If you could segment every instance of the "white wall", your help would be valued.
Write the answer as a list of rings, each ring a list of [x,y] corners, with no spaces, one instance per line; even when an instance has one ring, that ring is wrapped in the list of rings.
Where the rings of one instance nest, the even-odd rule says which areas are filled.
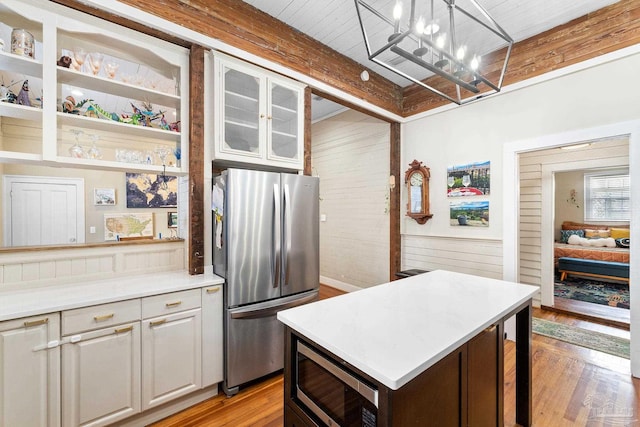
[[[415,157],[424,159],[431,168],[432,184],[431,203],[435,221],[421,229],[405,221],[402,228],[403,240],[412,235],[449,236],[460,231],[447,226],[442,219],[446,217],[446,198],[437,194],[436,189],[446,187],[446,165],[462,162],[491,160],[492,164],[491,227],[487,230],[465,230],[469,237],[478,238],[480,233],[485,233],[484,238],[498,237],[503,243],[503,277],[509,280],[518,280],[516,255],[518,246],[517,214],[518,196],[515,190],[518,177],[517,153],[617,135],[630,134],[630,170],[632,182],[637,182],[640,172],[633,169],[640,164],[640,157],[636,144],[640,144],[640,102],[640,87],[633,83],[640,65],[638,50],[635,46],[629,56],[623,56],[621,52],[605,57],[609,62],[592,61],[593,66],[515,90],[413,121],[403,126],[403,163]],[[640,376],[640,335],[635,331],[640,329],[640,303],[633,303],[637,299],[631,288],[631,365],[634,376]],[[640,280],[640,257],[634,249],[635,243],[632,237],[630,274],[632,283]],[[640,211],[640,190],[632,188],[632,211]],[[631,221],[631,237],[640,232],[640,223]],[[510,235],[503,236],[503,227]],[[483,263],[477,258],[478,267]]]
[[[312,174],[320,177],[320,214],[326,216],[326,221],[320,223],[320,270],[322,283],[349,290],[353,287],[366,287],[387,282],[389,278],[389,190],[388,186],[389,168],[389,150],[390,124],[352,110],[345,112],[314,124],[312,128]]]
[[[415,158],[424,162],[431,170],[431,208],[434,218],[422,226],[406,218],[402,222],[403,240],[420,236],[431,236],[423,243],[431,245],[439,239],[448,238],[502,240],[503,212],[503,181],[519,179],[511,171],[505,172],[503,165],[503,148],[505,144],[563,132],[636,119],[640,117],[640,88],[632,83],[640,65],[640,53],[591,68],[484,99],[480,101],[415,120],[403,125],[402,164],[406,165]],[[491,160],[490,225],[487,229],[451,227],[448,222],[449,201],[446,197],[446,168],[452,164]],[[483,270],[482,247],[472,244],[467,255],[467,262],[476,262],[479,270]],[[456,262],[446,268],[457,271]],[[423,265],[429,265],[429,258],[424,256]],[[406,202],[406,191],[403,191],[403,207]],[[403,244],[403,259],[406,254]]]

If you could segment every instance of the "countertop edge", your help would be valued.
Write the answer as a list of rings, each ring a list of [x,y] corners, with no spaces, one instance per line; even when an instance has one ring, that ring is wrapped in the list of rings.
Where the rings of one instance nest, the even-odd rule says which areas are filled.
[[[225,279],[211,273],[207,273],[199,275],[191,275],[185,270],[131,276],[124,278],[100,280],[66,285],[56,285],[23,290],[0,292],[0,321],[5,321],[90,306],[150,296],[223,284]]]

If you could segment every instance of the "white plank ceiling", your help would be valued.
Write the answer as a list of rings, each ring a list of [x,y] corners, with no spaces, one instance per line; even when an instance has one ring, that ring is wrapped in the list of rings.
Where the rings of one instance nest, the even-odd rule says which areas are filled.
[[[251,5],[328,46],[340,53],[373,70],[401,86],[408,86],[411,82],[396,74],[379,66],[368,59],[362,33],[358,23],[355,2],[351,0],[243,0]],[[618,1],[617,0],[480,0],[479,2],[509,35],[518,42]],[[397,0],[371,0],[367,3],[374,5],[389,3],[393,4]],[[418,0],[419,4],[427,0]]]
[[[410,85],[410,81],[372,62],[368,58],[363,36],[359,24],[354,0],[243,0],[246,2],[303,33],[317,40],[399,85],[404,87]],[[516,43],[616,2],[615,0],[477,0]],[[318,97],[313,96],[312,113],[313,121],[321,120],[341,111],[344,107]],[[380,8],[391,9],[397,0],[366,0],[368,4]],[[428,0],[416,0],[421,4]],[[402,0],[408,4],[410,0]]]

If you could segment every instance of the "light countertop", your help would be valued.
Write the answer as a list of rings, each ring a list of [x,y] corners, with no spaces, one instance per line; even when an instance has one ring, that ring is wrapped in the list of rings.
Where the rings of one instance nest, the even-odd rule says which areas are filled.
[[[207,273],[199,275],[189,275],[187,271],[170,271],[160,273],[136,275],[67,285],[58,285],[21,290],[16,290],[0,292],[0,321],[54,312],[81,307],[172,292],[197,288],[224,283],[224,279],[211,273]]]
[[[486,328],[490,326],[530,299],[539,291],[539,287],[439,270],[380,285],[279,312],[277,316],[280,321],[392,389],[398,389]]]

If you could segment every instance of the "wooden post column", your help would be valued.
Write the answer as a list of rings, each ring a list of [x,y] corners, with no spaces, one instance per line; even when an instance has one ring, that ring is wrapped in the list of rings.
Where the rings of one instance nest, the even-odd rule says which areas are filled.
[[[390,176],[394,176],[395,187],[389,189],[390,193],[389,201],[390,207],[389,230],[390,234],[389,239],[390,269],[389,273],[390,277],[390,281],[396,280],[395,273],[400,271],[401,267],[401,247],[400,224],[400,202],[401,186],[400,173],[401,123],[394,122],[390,124],[390,167],[389,165]]]
[[[190,56],[189,107],[189,232],[189,274],[204,274],[204,232],[205,228],[204,219],[204,94],[204,57],[206,48],[195,45],[191,47]]]

